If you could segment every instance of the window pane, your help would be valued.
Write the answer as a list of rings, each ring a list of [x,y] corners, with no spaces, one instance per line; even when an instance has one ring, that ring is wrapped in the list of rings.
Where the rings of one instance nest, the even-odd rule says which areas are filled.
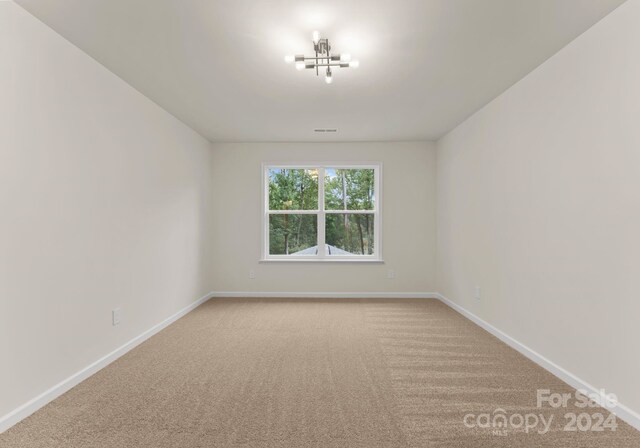
[[[375,201],[374,178],[374,169],[339,169],[327,168],[325,171],[325,208],[328,210],[373,210]]]
[[[317,251],[317,215],[309,215],[280,214],[276,215],[269,215],[269,255],[315,255]]]
[[[318,169],[298,169],[268,168],[269,190],[269,210],[318,210]]]
[[[326,251],[327,255],[370,255],[374,253],[374,214],[326,214],[326,242],[327,246]]]

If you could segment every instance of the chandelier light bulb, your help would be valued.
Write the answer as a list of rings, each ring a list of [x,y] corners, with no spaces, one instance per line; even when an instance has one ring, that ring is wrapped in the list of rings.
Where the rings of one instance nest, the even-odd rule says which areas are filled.
[[[290,63],[294,62],[295,58],[295,56],[291,55],[286,55],[284,58],[284,59],[286,63]]]
[[[351,60],[351,55],[349,53],[345,53],[340,55],[340,61],[345,62],[347,62]]]
[[[320,35],[319,31],[315,30],[317,31],[313,31],[312,38],[312,39],[315,45],[316,44],[318,43],[320,39]]]
[[[355,60],[349,62],[349,67],[354,68],[358,68],[359,66],[359,61]]]
[[[295,66],[297,70],[303,70],[305,67],[305,63],[303,62],[296,62]]]
[[[325,82],[328,84],[331,84],[333,80],[332,76],[332,72],[330,67],[327,67],[326,74]]]

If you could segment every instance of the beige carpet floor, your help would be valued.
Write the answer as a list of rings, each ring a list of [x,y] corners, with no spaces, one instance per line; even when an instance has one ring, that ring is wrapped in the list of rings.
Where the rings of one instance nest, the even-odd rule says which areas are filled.
[[[438,301],[432,300],[376,300],[212,299],[0,436],[0,446],[21,448],[128,447],[299,447],[640,447],[640,433],[618,419],[617,431],[564,431],[567,412],[585,413],[572,404],[566,408],[536,408],[536,388],[569,393],[573,389]],[[549,433],[537,434],[542,424],[527,433],[515,417],[513,426],[505,428],[468,427],[462,422],[466,414],[508,415],[533,413],[554,418]],[[598,407],[587,412],[608,414]]]

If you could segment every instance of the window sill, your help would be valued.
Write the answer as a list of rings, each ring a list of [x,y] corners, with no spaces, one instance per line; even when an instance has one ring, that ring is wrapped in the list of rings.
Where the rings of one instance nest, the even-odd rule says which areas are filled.
[[[350,259],[346,258],[334,259],[316,259],[318,258],[310,259],[303,259],[298,258],[294,259],[260,259],[258,263],[353,263],[358,264],[363,263],[384,264],[384,260],[380,259]]]

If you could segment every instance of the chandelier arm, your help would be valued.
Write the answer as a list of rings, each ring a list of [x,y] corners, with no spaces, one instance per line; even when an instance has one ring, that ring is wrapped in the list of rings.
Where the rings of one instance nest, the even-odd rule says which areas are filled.
[[[326,58],[327,64],[331,63],[330,62],[330,52],[331,48],[330,45],[329,40],[327,37],[326,44]],[[329,65],[327,68],[327,76],[331,75],[330,74],[330,70]]]
[[[318,64],[313,64],[317,67],[335,67],[348,68],[349,66],[348,64],[334,63],[328,63],[330,64],[324,63],[320,63]]]
[[[307,60],[314,60],[327,59],[323,56],[321,55],[320,56],[316,56],[316,57],[312,56],[306,57],[305,55],[304,59]]]

